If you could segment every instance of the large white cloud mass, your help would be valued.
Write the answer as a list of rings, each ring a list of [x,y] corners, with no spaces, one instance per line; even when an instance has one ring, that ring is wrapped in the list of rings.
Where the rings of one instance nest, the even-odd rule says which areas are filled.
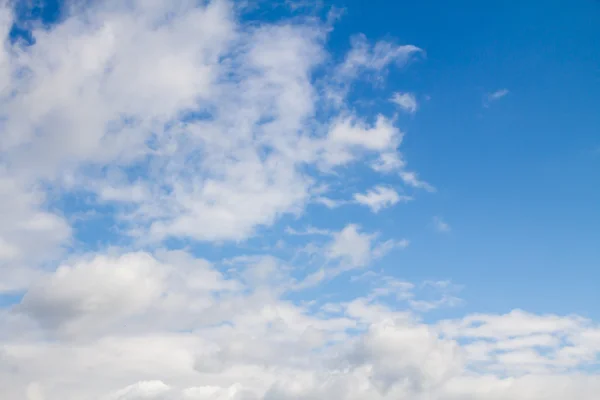
[[[386,185],[337,201],[326,198],[344,178],[342,170],[358,163],[378,174],[394,175],[404,190],[435,190],[408,168],[399,150],[403,137],[394,115],[363,114],[349,99],[354,81],[361,80],[379,85],[388,69],[406,66],[423,52],[418,47],[354,36],[344,57],[336,57],[326,49],[332,25],[312,17],[266,22],[246,19],[239,5],[223,0],[199,2],[184,0],[112,0],[71,4],[60,21],[49,26],[32,25],[32,43],[8,39],[16,16],[7,4],[0,6],[0,29],[4,39],[0,54],[0,295],[24,294],[15,304],[0,306],[0,398],[10,400],[138,400],[147,399],[384,400],[594,400],[600,392],[600,376],[593,370],[600,347],[600,327],[578,316],[538,315],[519,310],[503,315],[467,315],[463,318],[424,323],[418,312],[459,302],[448,282],[428,283],[439,292],[439,300],[420,300],[418,286],[367,269],[386,254],[409,245],[406,239],[382,237],[349,221],[335,232],[311,227],[303,231],[289,230],[278,243],[244,254],[243,243],[262,234],[286,216],[300,217],[311,203],[368,205],[374,212],[412,198]],[[300,294],[351,272],[350,283],[370,281],[367,292],[339,300],[324,296],[298,300]],[[75,227],[83,220],[101,217],[111,228],[86,239]],[[204,256],[202,246],[239,243],[238,253],[219,258]],[[276,249],[288,249],[293,256],[281,257]]]

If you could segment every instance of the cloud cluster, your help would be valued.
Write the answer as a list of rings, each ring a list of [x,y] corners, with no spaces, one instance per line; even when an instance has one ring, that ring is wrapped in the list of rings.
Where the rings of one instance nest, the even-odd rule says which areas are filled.
[[[413,198],[420,189],[434,193],[435,188],[408,168],[399,151],[404,135],[393,116],[358,112],[351,99],[355,81],[381,85],[389,68],[405,67],[422,52],[418,47],[357,36],[350,40],[350,50],[338,60],[327,51],[328,23],[310,17],[272,22],[248,21],[237,3],[226,1],[108,0],[95,2],[68,2],[61,20],[48,26],[33,25],[31,44],[8,36],[17,17],[7,4],[0,2],[0,30],[4,38],[0,54],[0,253],[0,299],[0,384],[3,398],[35,400],[298,400],[337,399],[480,400],[595,399],[600,389],[600,377],[591,370],[600,351],[600,327],[577,316],[539,315],[516,311],[504,315],[470,314],[458,319],[424,322],[421,312],[460,304],[455,286],[448,282],[411,283],[372,269],[379,261],[410,245],[407,239],[390,237],[348,220],[334,227],[311,220],[311,224],[328,228],[288,229],[286,236],[257,250],[244,247],[251,239],[269,238],[285,217],[303,218],[309,206],[349,181],[348,170],[385,176],[386,181],[343,201],[350,206],[365,205],[375,213]],[[77,218],[99,217],[93,233],[82,230]],[[418,107],[404,94],[400,106],[412,113]]]
[[[318,399],[333,396],[344,399],[544,399],[558,399],[570,396],[593,400],[600,380],[579,370],[593,363],[600,349],[600,328],[584,318],[552,315],[536,315],[517,310],[505,315],[469,315],[464,318],[425,324],[412,312],[394,310],[381,299],[391,294],[411,298],[414,285],[385,278],[375,295],[331,303],[321,299],[312,304],[297,304],[276,292],[277,282],[255,275],[255,268],[266,261],[257,259],[241,263],[239,272],[219,272],[219,267],[180,251],[161,251],[156,254],[130,253],[73,260],[30,289],[17,311],[1,315],[4,320],[27,330],[27,334],[3,339],[0,380],[9,398],[58,399]],[[426,283],[442,289],[448,282]]]

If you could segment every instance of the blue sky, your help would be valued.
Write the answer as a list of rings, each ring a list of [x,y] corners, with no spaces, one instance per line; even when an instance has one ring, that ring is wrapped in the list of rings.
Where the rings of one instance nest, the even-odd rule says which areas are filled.
[[[598,311],[589,305],[599,300],[595,276],[600,256],[600,190],[595,182],[599,182],[600,92],[598,38],[600,34],[599,3],[589,0],[566,5],[562,2],[451,2],[427,1],[415,3],[375,1],[367,2],[335,2],[344,11],[327,44],[334,55],[348,50],[348,34],[361,31],[371,38],[393,38],[425,48],[426,56],[404,71],[390,71],[386,90],[410,91],[419,94],[419,112],[401,118],[401,125],[408,133],[402,146],[411,165],[439,189],[435,195],[421,194],[418,202],[386,211],[383,224],[366,210],[350,210],[353,219],[393,235],[413,234],[411,248],[382,262],[387,269],[410,280],[450,278],[466,286],[462,294],[470,311],[503,312],[519,307],[538,312],[573,312],[598,318]],[[431,215],[440,216],[453,226],[450,233],[438,236],[432,228]],[[488,95],[506,89],[509,93],[494,101],[488,101]]]
[[[600,32],[598,3],[593,1],[563,2],[449,2],[427,1],[414,3],[350,2],[339,26],[338,35],[358,30],[374,37],[393,36],[426,49],[427,57],[404,75],[390,76],[390,85],[431,97],[413,117],[404,122],[407,132],[405,150],[410,163],[439,188],[439,193],[419,199],[412,209],[391,210],[390,219],[397,221],[397,229],[422,231],[403,257],[401,271],[412,278],[448,275],[467,286],[463,294],[469,300],[488,311],[504,311],[518,306],[543,312],[578,312],[598,318],[594,305],[599,299],[595,280],[600,254],[600,191],[596,182],[600,181],[598,150],[600,115],[597,111],[600,102],[599,53],[597,42]],[[451,234],[435,237],[424,227],[428,212],[441,215],[453,226]],[[505,87],[510,93],[486,107],[482,106],[487,95]]]
[[[491,400],[594,399],[599,389],[600,319],[598,285],[600,274],[600,2],[596,1],[422,1],[418,2],[362,1],[130,1],[104,0],[0,4],[0,27],[5,41],[0,53],[0,347],[0,383],[12,397],[33,400],[194,400],[215,399],[314,400],[336,396],[342,400]]]

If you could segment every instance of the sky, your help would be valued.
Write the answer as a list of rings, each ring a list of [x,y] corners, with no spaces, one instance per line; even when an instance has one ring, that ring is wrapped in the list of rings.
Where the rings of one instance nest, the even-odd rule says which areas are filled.
[[[600,295],[597,290],[600,271],[600,2],[594,1],[372,1],[91,0],[0,1],[0,258],[0,387],[4,397],[17,400],[436,400],[594,400],[600,390]]]

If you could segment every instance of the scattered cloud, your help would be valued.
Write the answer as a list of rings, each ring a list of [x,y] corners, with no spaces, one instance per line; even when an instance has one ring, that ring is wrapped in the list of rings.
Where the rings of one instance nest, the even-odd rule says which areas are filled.
[[[500,89],[488,95],[488,99],[491,100],[496,100],[501,98],[509,94],[509,90],[507,89]]]
[[[334,209],[346,204],[347,204],[347,201],[342,199],[332,199],[328,197],[323,196],[319,196],[314,199],[315,204],[316,203],[321,204],[330,209]]]
[[[364,71],[373,71],[380,72],[392,64],[403,66],[422,50],[415,46],[411,45],[398,46],[390,42],[382,41],[376,42],[373,46],[367,39],[365,35],[357,35],[352,40],[352,47],[340,68],[340,72],[345,75],[354,76]]]
[[[394,249],[405,249],[410,245],[410,241],[406,239],[394,240],[391,239],[386,241],[379,244],[374,248],[373,255],[376,259],[385,256],[389,252]]]
[[[487,107],[493,102],[498,100],[504,97],[510,93],[509,89],[503,88],[491,93],[487,94],[484,100],[484,106]]]
[[[335,69],[331,82],[325,89],[326,97],[335,106],[342,107],[352,88],[351,82],[359,77],[375,85],[382,84],[390,67],[404,67],[419,55],[423,53],[422,49],[412,45],[397,45],[389,41],[378,41],[374,43],[368,40],[364,34],[358,34],[351,38],[351,49],[346,55],[343,62]]]
[[[330,127],[328,135],[323,148],[323,163],[326,168],[336,167],[348,164],[356,160],[360,154],[371,153],[387,153],[392,152],[399,145],[402,138],[402,133],[394,126],[390,120],[380,114],[372,127],[363,121],[352,118],[342,118],[334,121]]]
[[[349,268],[359,267],[367,265],[372,257],[372,243],[376,236],[370,234],[360,233],[358,225],[350,224],[339,232],[334,234],[332,243],[328,246],[327,257],[334,259],[343,259]]]
[[[442,233],[446,233],[451,231],[451,228],[449,224],[443,219],[440,217],[437,216],[433,217],[433,223],[434,229],[438,232]]]
[[[401,201],[407,202],[413,199],[409,196],[400,196],[395,190],[390,187],[379,185],[369,190],[364,194],[358,193],[354,194],[354,202],[367,206],[375,213],[379,212],[380,210],[394,205]]]
[[[421,298],[411,298],[409,301],[409,305],[415,310],[421,312],[428,312],[437,309],[442,308],[457,307],[463,305],[464,301],[457,296],[462,289],[462,287],[449,281],[426,281],[420,286],[421,292]]]
[[[418,105],[414,94],[410,93],[405,93],[397,92],[392,96],[391,101],[397,105],[403,110],[413,115],[418,109]]]
[[[385,152],[380,155],[376,161],[371,164],[372,169],[377,172],[384,173],[388,173],[394,171],[401,170],[405,166],[405,162],[401,158],[399,154],[395,152]]]
[[[434,192],[437,190],[433,186],[426,182],[419,179],[417,173],[413,172],[405,171],[400,172],[400,176],[402,180],[406,185],[414,188],[423,189],[429,192]]]
[[[288,226],[287,228],[286,226],[285,232],[290,235],[303,236],[311,236],[315,235],[322,236],[329,236],[333,233],[331,231],[326,229],[322,229],[311,226],[306,227],[306,229],[300,231],[292,228]]]

